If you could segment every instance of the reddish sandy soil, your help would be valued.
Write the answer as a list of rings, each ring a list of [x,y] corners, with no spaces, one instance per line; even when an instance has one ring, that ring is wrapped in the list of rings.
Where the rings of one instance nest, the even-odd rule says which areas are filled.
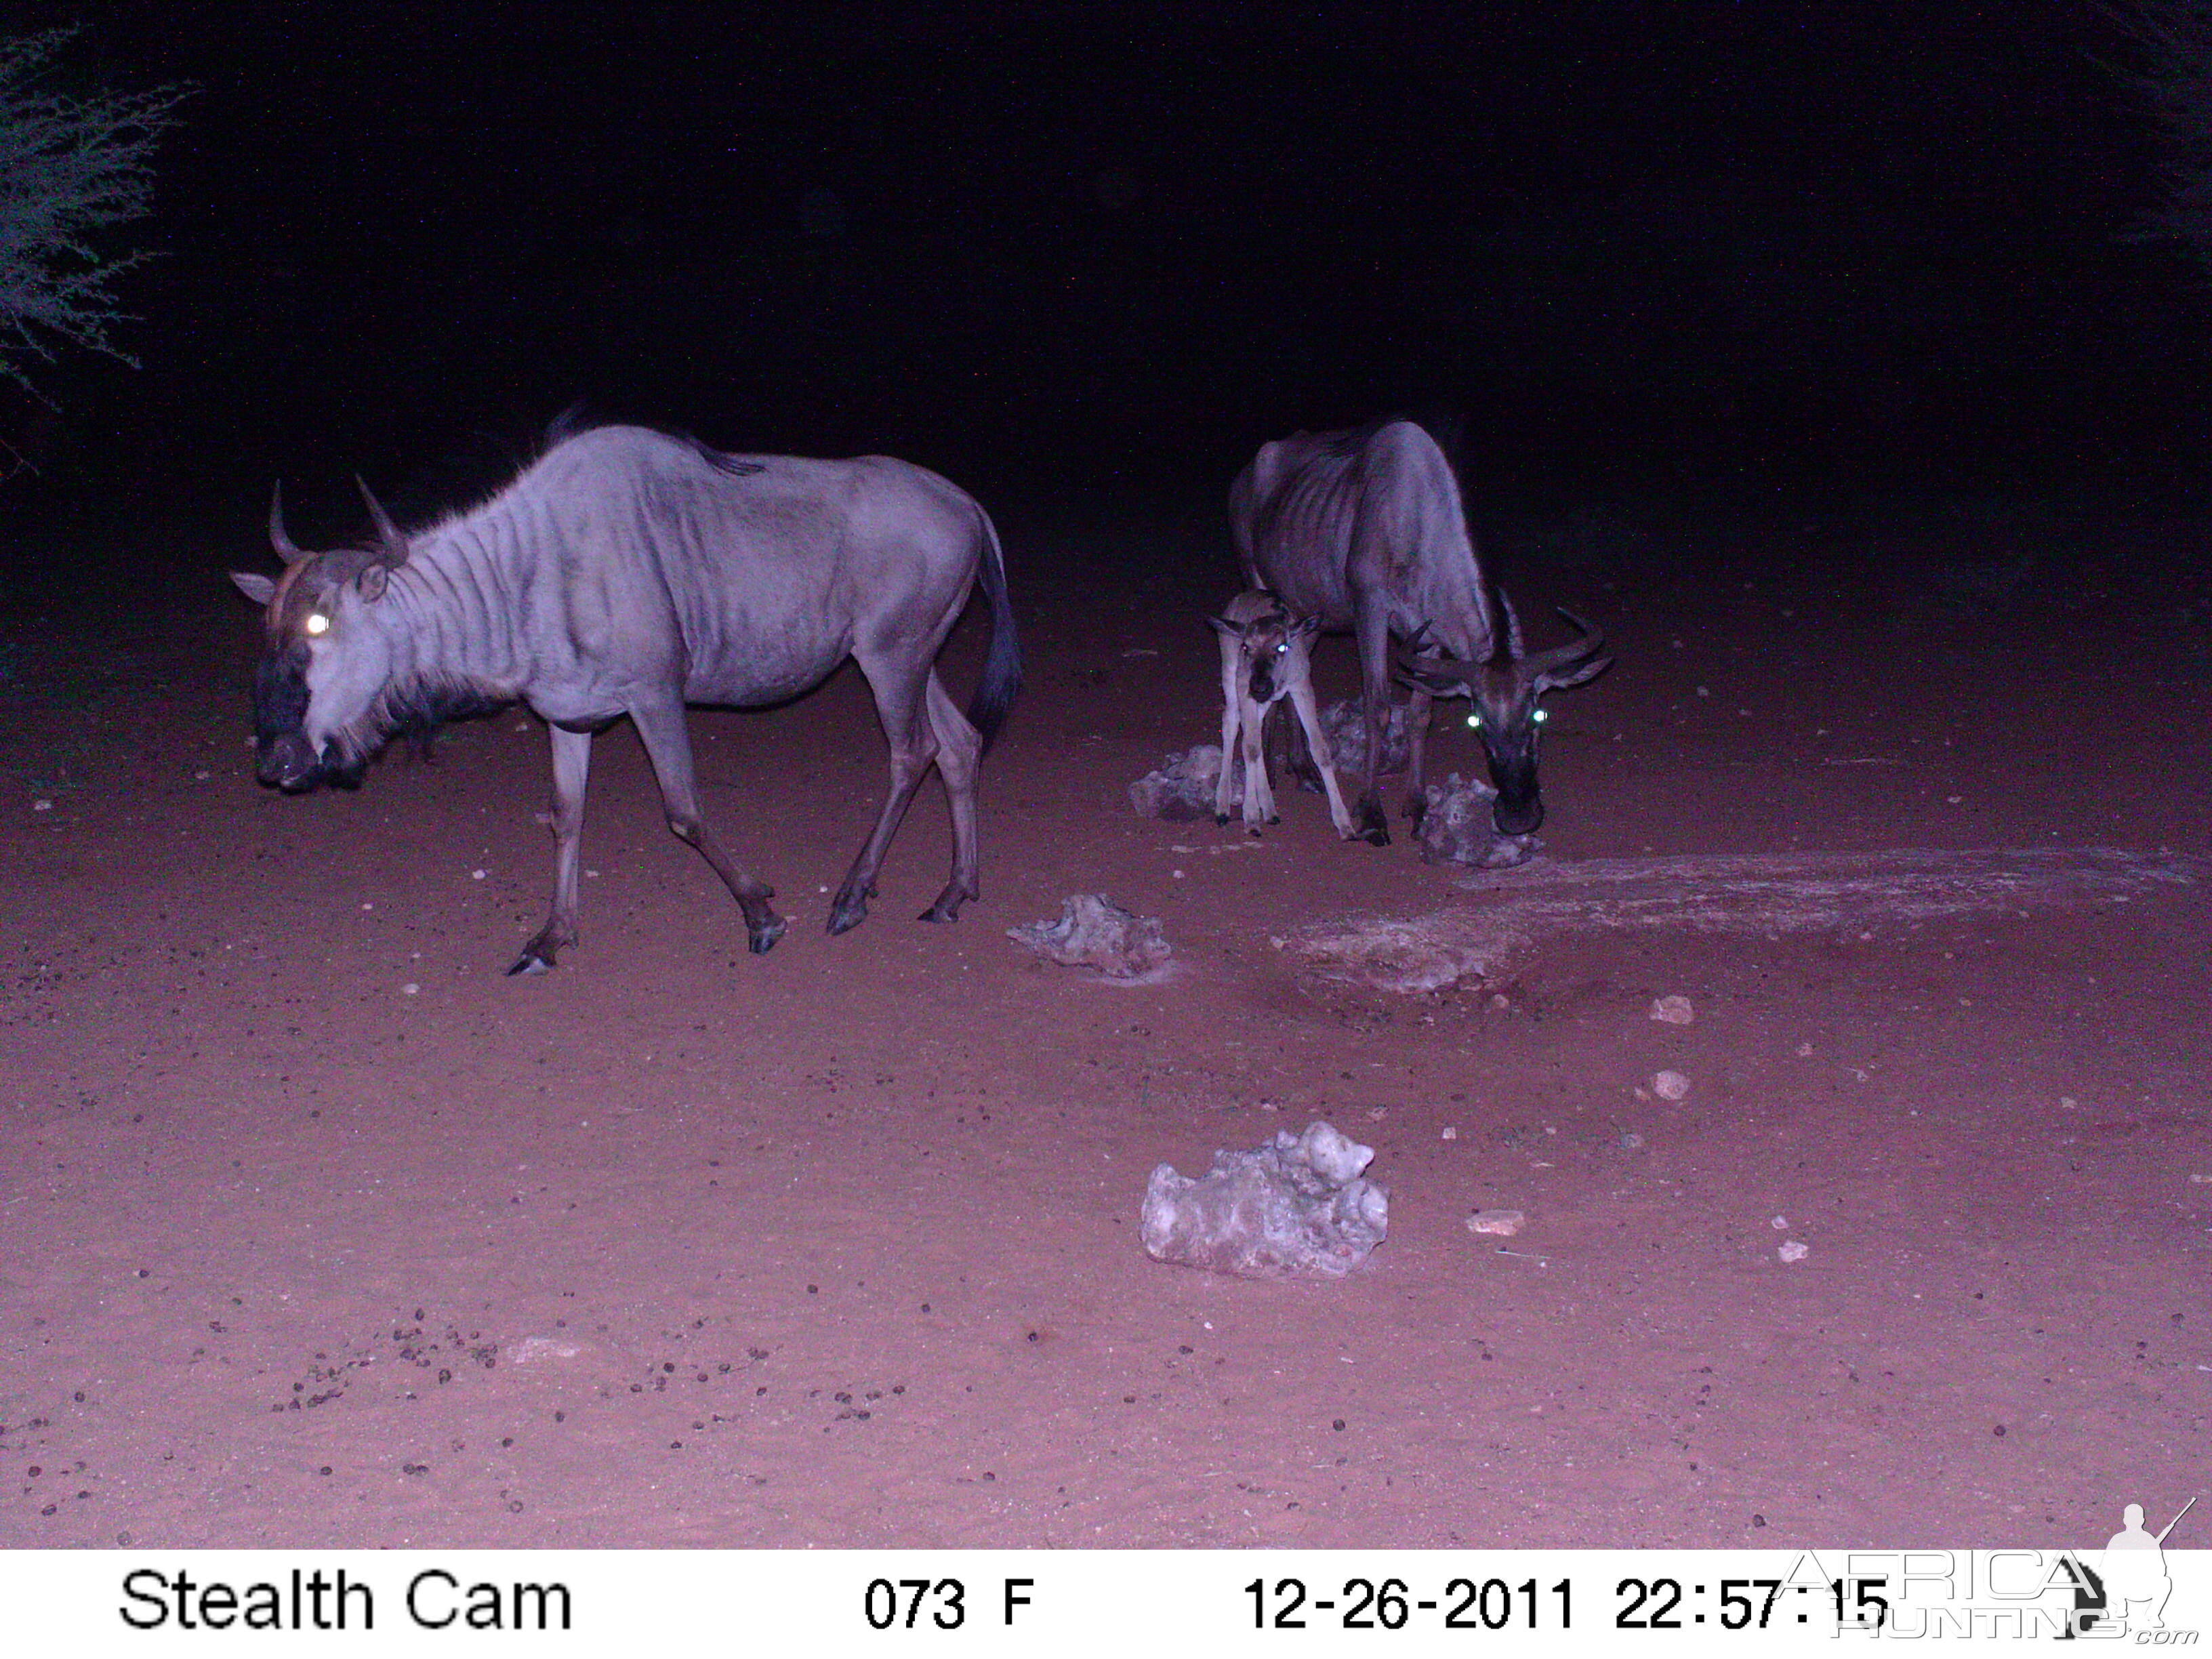
[[[820,924],[882,788],[883,746],[853,674],[787,710],[694,718],[709,809],[795,923],[762,959],[707,866],[668,835],[626,729],[595,755],[582,942],[550,976],[500,976],[546,902],[545,738],[520,714],[456,728],[434,768],[391,756],[357,793],[279,799],[251,780],[245,690],[254,619],[210,573],[158,603],[128,588],[73,610],[15,595],[1,742],[0,1546],[1515,1546],[2101,1543],[2126,1500],[2170,1515],[2212,1460],[2212,1113],[2205,1098],[2208,912],[2197,896],[1767,939],[1594,933],[1547,942],[1501,987],[1419,1000],[1304,982],[1269,937],[1302,922],[1473,903],[1409,848],[1336,845],[1317,798],[1293,792],[1267,837],[1133,817],[1127,782],[1213,728],[1212,640],[1199,618],[1228,588],[1210,501],[1158,528],[1081,532],[1003,512],[1032,674],[986,776],[985,898],[951,929],[917,925],[949,858],[941,792],[921,798],[865,927],[832,940]],[[2205,853],[2209,689],[2203,612],[2137,571],[2150,528],[2045,580],[2015,580],[2002,544],[1887,548],[1864,535],[1712,553],[1697,539],[1520,568],[1522,592],[1601,617],[1620,649],[1610,677],[1554,701],[1547,758],[1549,855],[2111,846]],[[1365,1269],[1334,1283],[1249,1283],[1152,1262],[1133,1237],[1146,1176],[1323,1116],[1376,1146],[1392,1231]],[[1127,988],[1038,961],[1004,935],[1087,890],[1163,918],[1177,958],[1164,982]],[[1528,1212],[1510,1256],[1462,1224],[1479,1205]],[[947,665],[963,696],[978,656],[972,617]],[[1638,1094],[1662,1066],[1692,1079],[1679,1104]],[[1694,1024],[1654,1023],[1661,994],[1692,998]]]

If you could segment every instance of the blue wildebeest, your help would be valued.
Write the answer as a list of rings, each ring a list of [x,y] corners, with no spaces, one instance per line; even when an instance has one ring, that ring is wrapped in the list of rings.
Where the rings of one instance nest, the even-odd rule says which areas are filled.
[[[267,647],[254,678],[258,773],[263,782],[292,793],[347,777],[392,732],[520,701],[550,726],[556,871],[551,915],[509,971],[545,969],[577,936],[580,850],[591,734],[627,714],[635,725],[658,780],[670,828],[703,855],[742,908],[751,951],[766,952],[786,929],[766,884],[729,859],[703,821],[696,797],[685,704],[760,706],[793,699],[853,658],[869,682],[890,750],[890,787],[882,811],[830,909],[829,932],[842,933],[863,920],[885,849],[933,761],[949,793],[955,846],[951,879],[923,919],[947,922],[978,893],[976,767],[1019,686],[1021,664],[1000,546],[989,518],[973,499],[936,474],[887,457],[839,461],[722,454],[695,441],[626,425],[564,433],[558,425],[547,451],[487,503],[404,535],[369,495],[374,544],[317,555],[294,547],[272,503],[270,539],[287,568],[278,578],[234,573],[237,586],[265,608]],[[979,577],[992,610],[992,635],[981,684],[963,717],[933,665]]]
[[[1291,616],[1276,595],[1257,588],[1238,593],[1210,623],[1219,636],[1224,700],[1221,772],[1216,787],[1216,824],[1226,824],[1236,769],[1231,759],[1241,749],[1243,765],[1242,819],[1254,836],[1263,823],[1279,822],[1261,740],[1269,713],[1284,698],[1290,700],[1327,793],[1332,822],[1340,837],[1352,840],[1358,834],[1340,791],[1329,740],[1322,728],[1310,682],[1310,649],[1318,625],[1315,618]]]
[[[1492,817],[1502,834],[1531,832],[1544,817],[1536,769],[1541,693],[1584,683],[1610,665],[1601,634],[1563,611],[1582,637],[1547,652],[1527,652],[1516,617],[1480,568],[1455,471],[1431,434],[1412,421],[1388,420],[1358,429],[1297,435],[1266,444],[1233,483],[1229,501],[1232,532],[1244,577],[1332,631],[1352,630],[1358,643],[1367,748],[1358,829],[1377,846],[1389,840],[1377,776],[1389,709],[1393,635],[1413,647],[1397,657],[1410,687],[1407,816],[1418,821],[1423,809],[1424,746],[1432,698],[1468,696],[1498,794]]]

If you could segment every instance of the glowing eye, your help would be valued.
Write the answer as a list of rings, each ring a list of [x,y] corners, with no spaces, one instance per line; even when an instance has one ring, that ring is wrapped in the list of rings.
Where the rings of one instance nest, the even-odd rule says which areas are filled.
[[[1277,654],[1286,654],[1289,647],[1286,643],[1279,643],[1275,649]]]
[[[1540,708],[1533,712],[1532,717],[1533,720],[1540,723],[1547,718],[1547,711]]]
[[[1467,724],[1471,728],[1480,728],[1482,724],[1481,717],[1478,714],[1472,714],[1468,717]]]
[[[320,635],[327,632],[331,624],[329,617],[322,613],[313,612],[308,616],[305,625],[307,633],[312,635]]]

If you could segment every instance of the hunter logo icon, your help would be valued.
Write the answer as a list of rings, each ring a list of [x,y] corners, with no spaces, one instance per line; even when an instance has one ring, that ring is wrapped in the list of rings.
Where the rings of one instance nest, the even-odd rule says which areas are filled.
[[[2162,1552],[2163,1542],[2197,1500],[2193,1496],[2159,1534],[2153,1535],[2144,1529],[2142,1505],[2129,1504],[2123,1511],[2124,1528],[2106,1543],[2100,1569],[2107,1607],[2106,1615],[2118,1630],[2155,1631],[2165,1629],[2161,1614],[2172,1589]]]

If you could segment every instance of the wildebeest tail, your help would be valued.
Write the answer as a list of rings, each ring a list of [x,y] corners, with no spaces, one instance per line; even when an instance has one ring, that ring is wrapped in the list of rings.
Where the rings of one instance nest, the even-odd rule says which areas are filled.
[[[999,538],[988,514],[977,509],[984,544],[980,578],[992,610],[992,634],[983,673],[967,712],[967,719],[981,735],[986,753],[1005,720],[1023,680],[1021,654]]]

